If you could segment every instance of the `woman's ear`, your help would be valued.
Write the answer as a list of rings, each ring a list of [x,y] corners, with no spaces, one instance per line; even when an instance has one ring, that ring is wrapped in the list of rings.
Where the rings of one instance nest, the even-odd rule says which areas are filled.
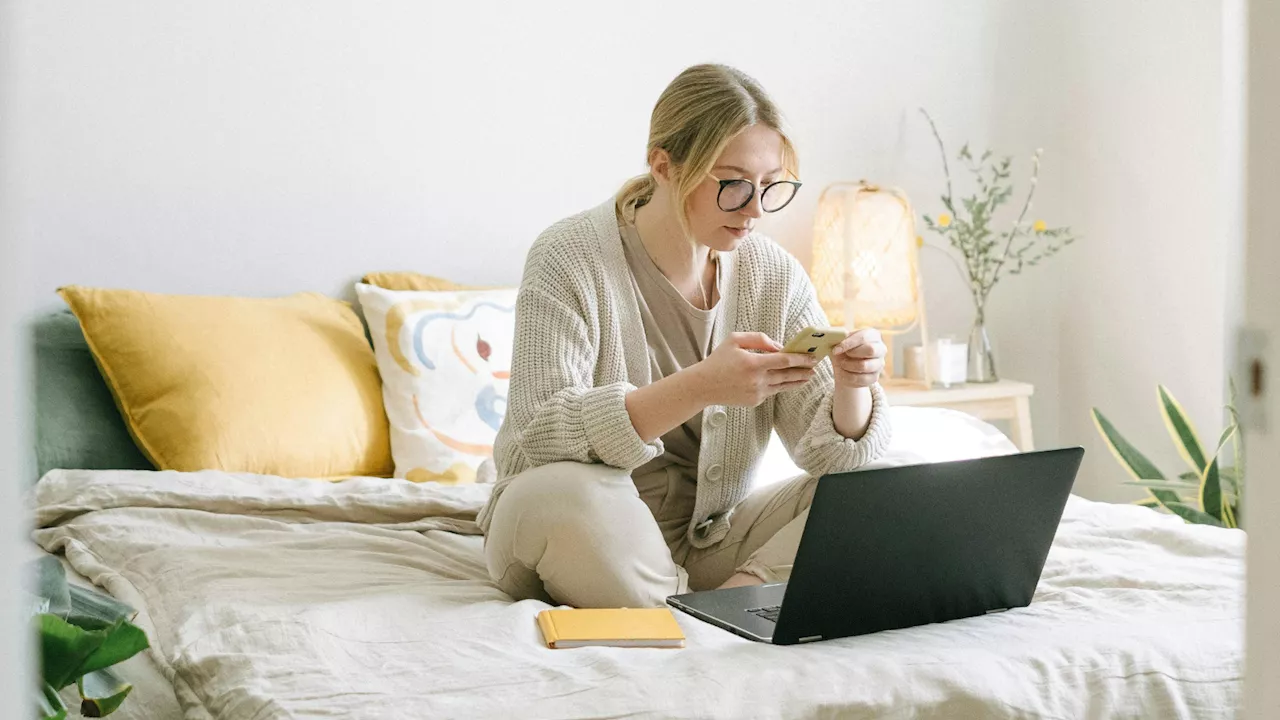
[[[650,152],[648,160],[651,175],[659,186],[666,187],[673,179],[673,165],[669,153],[661,148],[656,148]]]

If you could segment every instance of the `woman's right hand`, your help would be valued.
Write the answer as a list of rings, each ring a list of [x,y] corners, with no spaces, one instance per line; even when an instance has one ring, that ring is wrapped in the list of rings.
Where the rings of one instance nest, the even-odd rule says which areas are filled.
[[[818,359],[806,354],[780,352],[783,346],[762,333],[732,333],[708,357],[690,368],[699,374],[699,382],[708,404],[754,407],[781,391],[804,385],[812,376]]]

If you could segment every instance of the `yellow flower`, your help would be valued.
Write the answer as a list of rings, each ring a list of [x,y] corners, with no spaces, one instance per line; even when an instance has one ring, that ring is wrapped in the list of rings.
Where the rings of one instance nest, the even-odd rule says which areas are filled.
[[[937,223],[939,226],[944,228],[949,226],[953,220],[949,214],[943,213],[938,218]]]
[[[1036,220],[1033,225],[1033,230],[1038,233],[1043,232],[1048,228],[1044,220]]]
[[[924,241],[922,236],[917,236],[917,246],[919,247],[923,247],[924,245]]]

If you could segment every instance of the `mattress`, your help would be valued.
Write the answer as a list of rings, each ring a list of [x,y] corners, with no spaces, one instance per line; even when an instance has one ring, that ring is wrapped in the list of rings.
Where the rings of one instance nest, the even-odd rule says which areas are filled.
[[[596,648],[549,650],[541,642],[534,615],[548,605],[534,601],[513,602],[488,580],[473,519],[489,488],[366,478],[334,483],[215,472],[54,471],[35,487],[38,545],[64,556],[75,570],[146,613],[138,619],[153,640],[154,658],[187,718],[695,717],[812,718],[1234,717],[1239,709],[1242,667],[1243,533],[1188,524],[1143,508],[1070,499],[1032,605],[995,615],[792,647],[758,645],[677,613],[689,641],[683,650]],[[886,463],[928,459],[933,446],[946,456],[948,440],[922,434],[934,444],[891,451]],[[764,464],[773,473],[787,470],[776,458]],[[1007,444],[992,441],[984,451],[1007,451]]]

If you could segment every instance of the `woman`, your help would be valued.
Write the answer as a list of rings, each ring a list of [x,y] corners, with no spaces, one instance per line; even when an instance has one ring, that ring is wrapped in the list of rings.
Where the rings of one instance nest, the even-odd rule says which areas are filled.
[[[796,156],[776,108],[755,80],[728,66],[700,65],[684,70],[663,92],[652,114],[648,153],[649,173],[634,179],[604,205],[558,222],[540,236],[529,252],[519,294],[507,416],[494,445],[498,483],[479,517],[489,573],[499,587],[517,599],[533,598],[582,607],[661,606],[668,595],[686,591],[779,581],[788,578],[818,476],[861,466],[881,455],[890,437],[884,394],[877,384],[886,348],[875,330],[856,331],[835,349],[831,363],[780,351],[782,342],[807,326],[827,324],[811,284],[800,265],[776,243],[752,231],[762,212],[780,211],[798,191]],[[804,476],[751,493],[752,471],[775,429]]]

